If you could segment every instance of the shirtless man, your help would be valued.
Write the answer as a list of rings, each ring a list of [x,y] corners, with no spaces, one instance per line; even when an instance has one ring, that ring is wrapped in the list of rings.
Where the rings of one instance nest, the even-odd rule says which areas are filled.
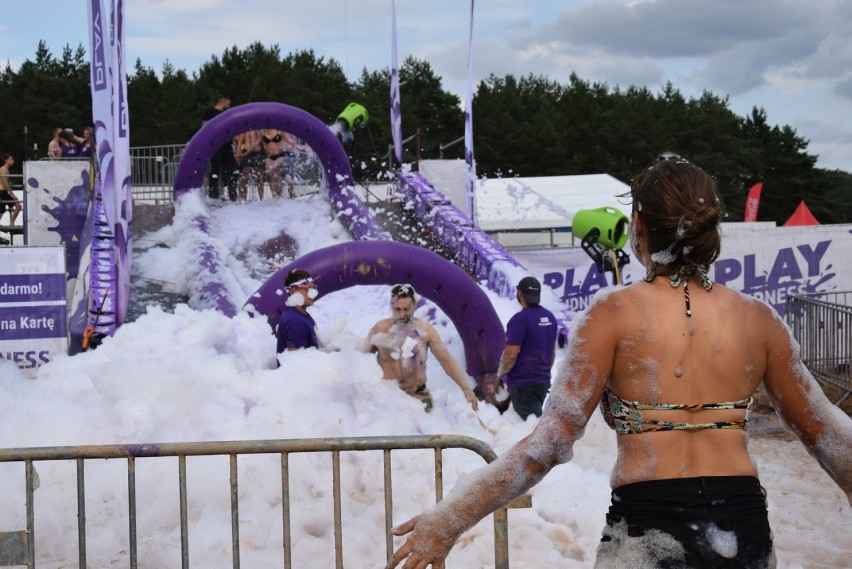
[[[11,166],[15,163],[14,159],[9,153],[2,156],[2,166],[0,166],[0,217],[7,208],[10,212],[10,217],[9,226],[14,225],[17,218],[21,211],[22,207],[20,202],[14,193],[8,178]]]
[[[383,378],[397,381],[400,389],[424,403],[426,412],[431,411],[433,404],[430,393],[426,385],[426,359],[430,349],[446,373],[461,389],[474,410],[478,409],[477,399],[468,382],[468,377],[459,363],[449,352],[433,326],[427,322],[413,316],[417,298],[413,286],[406,284],[401,284],[393,287],[391,291],[391,305],[393,317],[381,320],[372,327],[368,335],[368,341],[371,353],[377,353],[377,360],[383,371]]]
[[[52,137],[48,145],[48,157],[51,159],[57,159],[62,157],[62,153],[59,146],[60,140],[60,134],[63,130],[60,128],[54,128],[52,132]]]

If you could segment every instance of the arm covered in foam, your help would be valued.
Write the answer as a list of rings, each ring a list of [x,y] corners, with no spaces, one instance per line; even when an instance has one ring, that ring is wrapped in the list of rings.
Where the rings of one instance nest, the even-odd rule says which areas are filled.
[[[393,568],[407,558],[405,567],[425,567],[430,564],[440,567],[458,537],[486,516],[536,485],[554,466],[569,461],[573,455],[573,444],[582,436],[586,423],[598,404],[612,366],[615,341],[606,313],[609,309],[606,302],[591,306],[582,320],[576,319],[569,341],[567,354],[561,363],[542,417],[533,432],[492,463],[476,471],[455,487],[444,501],[393,530],[396,535],[411,533],[410,537],[394,554],[386,567]]]
[[[767,329],[767,369],[764,380],[764,384],[779,416],[788,428],[795,434],[828,474],[846,494],[852,506],[852,454],[848,453],[852,441],[852,419],[827,399],[821,387],[801,360],[800,348],[788,328],[768,306],[762,306]]]

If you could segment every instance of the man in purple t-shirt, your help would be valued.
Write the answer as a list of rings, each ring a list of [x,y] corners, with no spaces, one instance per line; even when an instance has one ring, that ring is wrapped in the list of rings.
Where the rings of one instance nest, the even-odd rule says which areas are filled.
[[[288,295],[285,308],[282,312],[276,328],[277,346],[277,353],[311,347],[318,348],[319,344],[316,332],[316,324],[306,309],[313,304],[317,294],[317,288],[310,274],[303,270],[297,269],[289,272],[284,284],[285,291]]]
[[[540,305],[541,283],[535,278],[530,276],[522,279],[516,287],[516,298],[523,308],[510,319],[507,325],[507,344],[502,354],[497,374],[497,381],[507,386],[512,406],[523,420],[532,414],[540,418],[542,412],[542,407],[550,386],[550,374],[555,358],[555,345],[557,333],[557,323],[553,313]]]

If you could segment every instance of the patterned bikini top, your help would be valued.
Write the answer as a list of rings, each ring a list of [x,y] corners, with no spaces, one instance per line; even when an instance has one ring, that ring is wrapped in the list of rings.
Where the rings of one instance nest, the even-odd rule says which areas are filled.
[[[706,429],[736,429],[747,430],[750,418],[751,407],[753,402],[752,396],[737,401],[703,404],[649,404],[623,400],[608,389],[604,392],[600,405],[601,412],[608,426],[618,434],[633,434],[660,431]],[[722,421],[702,423],[691,423],[650,420],[643,419],[643,410],[696,410],[698,409],[745,409],[746,413],[743,419],[732,421]]]

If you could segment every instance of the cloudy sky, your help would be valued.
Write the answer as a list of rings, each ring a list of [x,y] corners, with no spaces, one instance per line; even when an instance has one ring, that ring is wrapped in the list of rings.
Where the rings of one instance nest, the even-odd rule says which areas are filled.
[[[765,108],[771,124],[789,125],[810,142],[809,153],[819,155],[819,167],[852,171],[852,6],[852,2],[829,0],[715,0],[478,0],[474,26],[474,82],[489,76],[541,74],[566,84],[572,71],[588,81],[602,81],[611,86],[645,85],[656,93],[669,80],[686,96],[698,96],[705,90],[730,98],[731,110],[743,117],[755,107]],[[166,60],[191,72],[212,56],[233,45],[243,48],[257,39],[267,45],[278,44],[283,53],[312,48],[318,55],[337,60],[352,81],[365,69],[374,70],[390,66],[390,0],[316,0],[312,2],[269,0],[132,0],[127,3],[127,62],[131,67],[137,58],[157,71]],[[470,3],[462,0],[397,0],[399,59],[412,55],[430,62],[447,89],[463,96],[465,88]],[[0,18],[0,62],[9,61],[14,68],[33,55],[41,38],[56,55],[64,45],[87,44],[86,12],[83,0],[3,0]]]

